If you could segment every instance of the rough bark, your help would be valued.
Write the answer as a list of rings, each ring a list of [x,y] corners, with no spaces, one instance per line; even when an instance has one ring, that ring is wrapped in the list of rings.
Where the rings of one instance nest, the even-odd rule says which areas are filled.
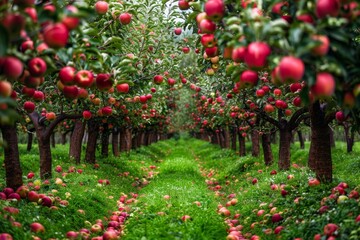
[[[301,130],[297,130],[298,137],[300,144],[300,149],[305,149],[305,145],[304,140],[302,133],[302,131]]]
[[[279,130],[280,134],[279,153],[279,157],[278,166],[280,170],[288,170],[290,167],[290,148],[292,135],[292,131],[287,127],[284,128]]]
[[[61,136],[61,144],[64,145],[66,144],[66,137],[67,133],[62,133]]]
[[[126,128],[125,133],[126,134],[125,139],[125,149],[128,153],[131,149],[132,145],[132,130],[130,128]]]
[[[99,130],[99,123],[94,120],[90,119],[88,122],[88,140],[86,150],[85,158],[85,162],[93,164],[96,162],[96,149],[97,141]]]
[[[334,134],[334,131],[330,128],[329,132],[330,130],[330,144],[332,148],[335,148],[336,146]]]
[[[354,143],[354,131],[352,131],[350,130],[350,126],[346,123],[343,124],[344,129],[346,142],[347,146],[347,151],[348,153],[352,152]]]
[[[54,148],[56,147],[55,136],[55,132],[52,134],[51,135],[50,139],[51,143],[51,147]]]
[[[137,144],[138,144],[137,138],[138,140],[138,131],[133,130],[134,136],[132,138],[132,149],[137,149],[138,148]]]
[[[264,133],[262,136],[262,146],[264,158],[265,165],[269,166],[273,164],[273,155],[271,147],[271,134],[269,133]]]
[[[231,149],[235,151],[237,150],[237,128],[235,127],[231,127]]]
[[[73,129],[70,140],[69,157],[74,159],[76,164],[80,164],[81,157],[82,143],[83,138],[85,130],[85,125],[82,120],[79,119],[75,121],[74,129]]]
[[[230,134],[229,129],[230,128],[226,127],[223,129],[224,135],[224,147],[228,149],[230,148]]]
[[[103,123],[102,128],[103,126],[103,130],[101,136],[101,155],[104,157],[108,157],[109,151],[109,138],[110,134],[109,127],[108,123]]]
[[[332,182],[332,160],[331,153],[330,132],[330,128],[328,125],[328,121],[326,120],[324,106],[320,105],[319,100],[310,105],[311,129],[311,141],[309,155],[308,164],[309,168],[315,172],[318,179],[323,182]]]
[[[35,129],[31,129],[29,130],[28,131],[27,147],[27,150],[28,152],[31,151],[33,142],[33,138]]]
[[[246,156],[246,152],[245,139],[240,132],[238,132],[239,148],[239,156]]]
[[[254,128],[251,132],[252,149],[252,156],[254,157],[258,157],[260,154],[260,149],[259,136],[259,132],[255,129]]]
[[[6,186],[14,189],[15,190],[23,184],[22,177],[22,171],[20,163],[18,145],[18,141],[16,129],[16,125],[11,126],[0,126],[2,134],[3,139],[5,143],[4,152],[5,175],[6,179]]]
[[[119,148],[119,130],[116,128],[114,128],[112,132],[112,149],[113,155],[117,157],[118,156],[120,155]]]
[[[225,138],[224,134],[224,130],[222,128],[219,132],[219,136],[220,146],[221,148],[225,148],[226,146]]]
[[[120,130],[120,152],[125,152],[126,150],[126,128],[124,127],[123,126]]]

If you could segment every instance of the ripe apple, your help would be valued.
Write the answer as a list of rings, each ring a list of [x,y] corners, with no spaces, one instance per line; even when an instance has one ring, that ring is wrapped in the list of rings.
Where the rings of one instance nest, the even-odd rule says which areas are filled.
[[[39,102],[44,100],[45,98],[45,96],[43,92],[41,91],[35,91],[33,96],[32,96],[34,100],[34,101]]]
[[[29,191],[27,195],[28,200],[31,202],[38,202],[39,198],[39,194],[37,192],[33,191]]]
[[[309,179],[308,184],[310,187],[315,186],[316,186],[320,185],[320,181],[318,179],[314,178],[313,179]]]
[[[118,232],[116,232],[113,230],[109,230],[105,231],[102,237],[103,237],[103,240],[115,240],[119,239],[119,237],[117,233]]]
[[[175,85],[176,81],[176,80],[172,78],[168,78],[168,84],[171,86]]]
[[[110,74],[105,73],[101,73],[97,75],[96,80],[96,85],[98,89],[102,91],[106,91],[110,89],[113,85],[113,79],[112,79]]]
[[[52,201],[50,197],[46,196],[44,196],[44,197],[40,199],[40,203],[42,206],[51,207],[52,205]]]
[[[335,81],[333,77],[330,73],[325,72],[321,72],[317,74],[315,84],[311,87],[311,91],[314,96],[317,97],[331,97],[333,94],[335,90]]]
[[[20,48],[22,52],[24,52],[29,49],[29,50],[33,50],[34,48],[34,42],[31,40],[27,40],[22,43]]]
[[[319,45],[311,49],[311,53],[316,56],[322,56],[326,55],[329,49],[330,43],[330,42],[329,38],[325,35],[313,35],[311,38],[316,41],[320,42]]]
[[[178,3],[179,9],[182,10],[188,10],[190,7],[190,5],[187,0],[179,0]]]
[[[48,121],[52,121],[56,119],[56,114],[53,112],[49,112],[45,114],[47,115],[45,116]]]
[[[163,81],[163,76],[159,75],[155,75],[153,79],[154,83],[157,84],[161,84]]]
[[[275,88],[273,92],[274,94],[274,95],[278,97],[281,96],[282,92],[280,89],[276,88],[276,90]]]
[[[223,0],[209,0],[205,3],[204,10],[208,18],[214,21],[218,21],[222,19],[225,11],[225,6]]]
[[[76,99],[79,95],[79,91],[77,86],[64,86],[63,91],[64,96],[69,99]]]
[[[278,234],[285,228],[282,226],[277,226],[274,230],[274,234]]]
[[[44,233],[45,232],[45,228],[44,227],[41,223],[35,222],[33,223],[31,223],[30,226],[30,231],[36,233],[40,233],[40,232]]]
[[[188,47],[183,47],[182,49],[183,53],[187,54],[188,53],[190,52],[190,48]]]
[[[239,84],[240,88],[249,87],[255,86],[257,84],[258,80],[258,76],[257,72],[250,70],[246,70],[241,74]]]
[[[216,28],[216,24],[209,19],[204,19],[198,24],[200,25],[198,25],[201,32],[202,33],[211,33],[215,32]]]
[[[87,90],[83,88],[78,88],[79,94],[78,93],[78,98],[85,99],[89,96],[87,95],[89,95]]]
[[[259,68],[263,68],[267,63],[267,57],[271,54],[271,50],[268,44],[264,42],[253,42],[249,44],[245,53],[244,60],[248,67],[257,69]]]
[[[272,215],[271,219],[273,223],[275,223],[279,222],[283,220],[283,217],[278,213],[276,213]]]
[[[232,52],[231,57],[234,62],[239,63],[244,61],[247,49],[247,48],[242,46],[237,48],[236,48],[232,50]]]
[[[295,97],[293,100],[293,105],[297,107],[300,107],[302,103],[301,100],[301,98],[299,97]]]
[[[132,16],[131,14],[127,13],[122,13],[121,15],[120,13],[119,19],[121,23],[121,24],[126,25],[127,25],[131,22]]]
[[[101,226],[102,225],[95,223],[97,224],[92,225],[91,229],[89,230],[93,233],[99,233],[103,230]]]
[[[143,96],[140,96],[140,102],[142,103],[146,103],[148,99],[147,98],[145,95],[141,95]]]
[[[209,47],[205,48],[205,52],[207,56],[207,57],[212,58],[218,55],[218,47],[216,46],[212,46],[214,47]]]
[[[12,235],[11,235],[7,233],[1,233],[0,235],[0,239],[3,240],[13,240],[13,239]]]
[[[10,57],[5,57],[5,59],[3,59],[3,63],[0,66],[2,65],[2,68],[0,68],[0,73],[2,70],[2,72],[7,78],[11,79],[15,79],[19,78],[22,74],[24,69],[23,64],[19,59],[15,57],[9,56]]]
[[[263,97],[265,95],[265,91],[263,89],[260,89],[256,90],[256,96],[259,97]]]
[[[36,175],[32,172],[29,172],[27,175],[27,179],[31,179]]]
[[[181,35],[182,31],[182,28],[175,28],[174,31],[175,35]]]
[[[346,120],[345,114],[341,111],[337,111],[339,112],[336,112],[335,117],[338,122],[342,122]]]
[[[13,92],[11,83],[7,81],[1,81],[0,79],[0,96],[5,97],[10,97],[12,93]]]
[[[302,89],[302,87],[301,83],[292,83],[290,86],[290,91],[294,93]]]
[[[215,34],[204,34],[203,36],[202,34],[201,40],[201,44],[206,48],[212,47],[216,46],[216,41],[214,35]]]
[[[71,85],[75,84],[74,77],[75,79],[76,70],[75,68],[70,66],[65,66],[67,67],[63,67],[59,72],[59,77],[62,84],[67,85]]]
[[[31,75],[36,77],[43,76],[45,73],[47,69],[47,67],[46,63],[43,59],[39,57],[34,57],[36,58],[32,58],[28,63],[28,69]]]
[[[338,230],[338,226],[336,224],[330,223],[324,226],[324,234],[327,236],[331,236],[335,233],[334,232]]]
[[[258,183],[258,179],[257,178],[253,178],[252,180],[252,184],[254,184]]]
[[[95,11],[98,13],[96,14],[102,15],[106,14],[108,10],[108,3],[104,1],[99,1],[97,3],[96,1],[95,7]]]
[[[56,23],[52,24],[49,24],[44,30],[43,37],[44,41],[49,47],[54,48],[60,48],[64,47],[67,43],[69,36],[69,32],[65,25],[62,23]]]
[[[301,59],[291,56],[287,56],[282,58],[279,64],[279,68],[278,72],[280,80],[284,83],[286,83],[297,82],[301,80],[304,74],[305,70],[305,66]]]
[[[317,0],[316,3],[316,9],[315,9],[317,17],[320,18],[324,18],[328,16],[335,17],[337,17],[339,14],[341,6],[341,4],[339,0]]]
[[[34,103],[30,101],[26,101],[23,106],[24,110],[28,113],[32,113],[35,109],[35,105]]]
[[[72,240],[78,239],[79,234],[77,233],[79,232],[72,231],[68,231],[66,234],[66,238]]]
[[[264,108],[264,111],[268,113],[274,112],[275,110],[275,108],[270,104],[266,104]]]
[[[79,25],[80,19],[77,17],[73,16],[65,15],[61,20],[62,23],[66,26],[69,31],[75,29]],[[78,8],[73,5],[69,5],[67,6],[66,7],[66,11],[70,13],[70,14],[74,14],[78,13]]]
[[[128,83],[120,83],[122,84],[118,84],[116,87],[117,91],[121,93],[128,93],[128,92],[130,88]]]
[[[74,78],[75,83],[80,87],[85,88],[90,87],[94,82],[94,78],[93,73],[87,70],[81,70],[77,72]]]

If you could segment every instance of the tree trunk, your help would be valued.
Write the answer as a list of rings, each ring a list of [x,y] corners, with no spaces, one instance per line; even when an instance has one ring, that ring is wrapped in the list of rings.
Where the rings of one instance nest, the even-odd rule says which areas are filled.
[[[55,137],[55,133],[56,132],[52,133],[50,139],[51,143],[51,147],[54,148],[56,147]]]
[[[119,130],[116,128],[114,128],[112,132],[112,151],[114,156],[118,157],[120,155],[119,148]]]
[[[237,128],[235,127],[231,127],[231,149],[235,151],[237,150]]]
[[[273,144],[277,144],[277,131],[272,131],[271,136],[271,143]]]
[[[75,124],[70,140],[69,157],[74,159],[76,164],[80,164],[81,157],[82,143],[83,138],[85,130],[85,125],[82,120],[79,119],[75,121]]]
[[[50,137],[39,136],[38,134],[39,153],[40,155],[40,175],[41,179],[50,179],[52,176],[52,159],[51,148]]]
[[[330,127],[330,142],[331,148],[335,148],[336,145],[334,136],[334,132]]]
[[[108,123],[103,123],[103,130],[101,136],[101,155],[104,157],[108,157],[109,147],[109,127]]]
[[[134,149],[134,150],[138,148],[137,143],[138,145],[138,140],[137,142],[138,136],[138,131],[134,131],[133,129],[134,136],[132,138],[132,149]]]
[[[264,159],[265,165],[269,166],[273,164],[273,155],[271,147],[271,134],[269,133],[264,133],[262,136],[262,144]]]
[[[12,126],[0,126],[2,134],[3,140],[5,141],[4,152],[5,175],[6,177],[6,186],[14,189],[15,190],[23,184],[22,177],[22,171],[20,163],[18,145],[18,141],[16,128],[16,124]]]
[[[224,131],[223,129],[220,129],[219,134],[220,146],[221,148],[225,148],[226,146],[225,140]]]
[[[331,153],[330,132],[330,128],[325,118],[325,111],[320,105],[319,101],[317,101],[310,105],[310,109],[311,127],[311,141],[309,155],[308,164],[309,168],[315,172],[318,179],[323,182],[332,182],[332,162]]]
[[[245,139],[240,132],[238,132],[239,146],[239,156],[246,156],[246,152]]]
[[[346,123],[343,124],[344,128],[345,136],[347,147],[347,151],[348,153],[352,152],[353,148],[354,140],[354,131],[351,131],[350,133],[350,128],[348,124]]]
[[[230,147],[230,136],[229,127],[225,127],[223,130],[224,136],[224,147],[227,149],[231,148]]]
[[[86,149],[85,160],[88,163],[94,164],[96,160],[96,148],[98,135],[99,129],[99,124],[94,120],[90,119],[88,122],[88,140]]]
[[[302,133],[302,131],[301,130],[297,130],[297,132],[300,144],[300,149],[305,149],[304,139]]]
[[[128,153],[131,149],[132,141],[132,132],[130,128],[126,128],[125,131],[126,134],[125,139],[125,149]]]
[[[66,139],[67,131],[66,133],[62,133],[61,136],[61,144],[64,145],[66,144]]]
[[[286,127],[283,129],[279,129],[280,134],[279,151],[279,159],[278,164],[279,170],[288,170],[290,167],[290,151],[292,134],[291,130],[290,130]]]
[[[27,151],[30,152],[32,148],[33,140],[33,136],[34,132],[30,130],[29,130],[28,134],[27,145]]]
[[[252,156],[255,157],[259,157],[260,153],[259,135],[259,132],[256,130],[254,128],[251,132],[252,149]]]

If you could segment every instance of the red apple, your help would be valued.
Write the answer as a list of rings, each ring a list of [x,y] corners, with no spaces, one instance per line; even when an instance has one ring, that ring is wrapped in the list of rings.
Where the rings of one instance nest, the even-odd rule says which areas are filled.
[[[341,111],[337,111],[339,112],[336,112],[335,117],[337,121],[341,123],[342,122],[346,120],[345,114]]]
[[[271,50],[267,43],[261,42],[253,42],[248,45],[247,50],[245,53],[244,60],[248,67],[253,68],[263,68],[267,63],[267,57],[271,54]]]
[[[290,91],[294,93],[301,90],[302,88],[302,87],[301,83],[292,83],[290,86]]]
[[[70,66],[65,66],[67,67],[63,67],[59,72],[59,77],[62,84],[67,85],[71,85],[75,84],[75,83],[74,79],[76,74],[76,70],[75,68]]]
[[[332,17],[337,17],[340,11],[341,5],[339,0],[317,0],[316,3],[316,14],[318,18],[323,18],[331,16]]]
[[[54,24],[49,24],[44,30],[43,36],[44,40],[44,41],[49,47],[54,48],[60,48],[64,47],[67,43],[69,36],[69,32],[65,25],[62,23],[56,23]]]
[[[176,82],[175,79],[171,78],[168,78],[168,84],[171,86],[175,85]]]
[[[190,48],[188,47],[183,47],[182,50],[184,54],[185,52],[185,54],[190,52]]]
[[[91,86],[94,82],[94,78],[92,72],[91,72],[87,70],[81,70],[77,72],[74,78],[75,83],[80,87],[85,88],[87,88]]]
[[[13,92],[11,83],[7,81],[1,81],[0,79],[0,96],[5,97],[10,97],[12,93]]]
[[[275,223],[279,222],[283,220],[283,217],[278,213],[274,213],[276,214],[272,215],[271,219],[273,223]]]
[[[257,72],[250,70],[246,70],[241,74],[239,84],[240,88],[249,87],[255,86],[257,84],[258,80],[258,76]]]
[[[56,119],[56,114],[53,112],[48,112],[48,114],[47,112],[45,116],[48,121],[52,121]]]
[[[103,240],[114,240],[119,239],[119,237],[117,233],[113,230],[109,230],[105,231],[102,237],[103,237]]]
[[[45,229],[43,225],[39,223],[35,222],[33,223],[31,223],[30,226],[30,231],[36,233],[40,233],[40,232],[44,233],[45,231]]]
[[[71,240],[75,240],[78,239],[79,234],[77,233],[79,232],[72,231],[68,231],[66,234],[66,238]]]
[[[302,102],[300,97],[295,97],[293,100],[293,105],[297,107],[300,107],[302,103]]]
[[[103,107],[101,110],[102,114],[105,116],[110,116],[112,113],[112,108],[109,106],[105,106],[107,107]]]
[[[148,99],[147,98],[145,95],[141,95],[143,96],[140,96],[140,102],[142,103],[146,103]]]
[[[19,187],[16,191],[16,193],[20,195],[21,198],[26,198],[28,194],[29,190],[29,188],[27,186],[23,185]]]
[[[324,226],[324,233],[326,236],[330,236],[334,234],[336,230],[337,231],[338,230],[338,226],[336,224],[330,223]]]
[[[24,52],[29,49],[29,50],[33,50],[34,48],[34,42],[31,40],[27,40],[22,43],[20,48],[22,52]]]
[[[10,234],[6,233],[0,233],[0,240],[13,240],[13,238]]]
[[[232,50],[232,54],[231,57],[234,62],[239,63],[244,61],[247,49],[248,48],[241,46],[243,47],[239,47]]]
[[[79,91],[77,86],[64,86],[63,91],[64,96],[69,99],[76,99],[79,95]]]
[[[154,76],[153,80],[155,84],[161,84],[163,81],[163,76],[159,75],[155,75],[157,76]]]
[[[317,46],[311,49],[311,53],[316,56],[322,56],[326,55],[329,49],[330,43],[330,42],[329,38],[325,35],[314,35],[313,34],[312,39],[321,43]]]
[[[24,110],[28,113],[32,113],[35,109],[35,105],[34,103],[30,101],[26,101],[23,106]]]
[[[95,10],[98,14],[103,15],[107,13],[108,9],[108,3],[104,1],[100,1],[96,2],[95,6]]]
[[[34,101],[39,102],[44,100],[45,98],[45,96],[43,92],[41,91],[35,91],[33,97]]]
[[[318,179],[314,178],[315,179],[309,179],[308,184],[310,187],[315,186],[316,186],[320,185],[320,181]]]
[[[46,63],[43,59],[39,57],[34,57],[36,58],[32,58],[28,63],[28,69],[31,75],[36,77],[43,76],[45,73],[47,69],[47,67]]]
[[[301,80],[304,74],[305,70],[305,68],[304,64],[301,59],[291,56],[287,56],[282,58],[280,63],[279,64],[279,74],[280,80],[284,83],[297,82]]]
[[[179,9],[182,10],[187,10],[191,7],[190,6],[187,0],[179,0],[178,3]]]
[[[27,195],[28,200],[31,202],[38,202],[39,198],[39,194],[37,192],[33,191],[29,191]]]
[[[218,55],[218,47],[216,46],[212,46],[214,47],[209,47],[205,48],[205,52],[207,56],[207,57],[212,58]]]
[[[27,179],[31,179],[36,175],[32,172],[29,172],[27,175]]]
[[[223,1],[224,0],[209,0],[205,3],[204,8],[204,10],[208,18],[215,21],[218,21],[222,19],[225,12],[225,5]]]
[[[275,108],[270,104],[266,104],[264,108],[264,111],[268,113],[274,112],[275,110]]]
[[[40,199],[40,203],[42,206],[51,207],[52,205],[52,201],[50,197],[46,196],[45,196]]]
[[[211,33],[215,32],[216,28],[216,24],[209,19],[203,19],[199,24],[199,28],[202,34],[203,33]]]
[[[275,88],[273,92],[274,94],[274,95],[278,97],[281,96],[282,92],[280,89],[276,88],[276,90]]]
[[[117,91],[121,93],[128,93],[128,92],[130,88],[128,83],[120,83],[122,84],[118,84],[116,87]]]
[[[265,91],[263,89],[260,89],[256,90],[256,96],[259,97],[263,97],[265,95]]]
[[[212,47],[216,46],[216,42],[215,38],[213,34],[204,34],[203,36],[202,34],[201,40],[201,44],[206,48]]]
[[[181,220],[185,222],[186,221],[191,220],[191,217],[189,215],[185,215],[181,217]]]
[[[104,91],[108,91],[113,85],[113,79],[112,79],[110,74],[105,73],[101,73],[97,75],[96,80],[96,85],[99,90]]]
[[[78,17],[66,15],[62,18],[61,22],[66,26],[69,31],[75,29],[79,25],[80,19]],[[70,13],[70,14],[74,14],[78,13],[78,8],[73,5],[69,5],[67,6],[66,7],[66,11]]]
[[[305,23],[313,24],[314,22],[314,21],[313,17],[309,14],[304,13],[304,14],[299,15],[296,17],[298,21],[307,22]]]
[[[182,31],[182,28],[175,28],[174,31],[175,35],[181,35]]]
[[[326,72],[322,72],[317,74],[315,84],[311,87],[311,91],[314,96],[317,97],[330,97],[334,94],[335,88],[335,84],[336,86],[335,80],[331,74]]]
[[[103,229],[102,229],[101,225],[96,223],[97,224],[92,225],[91,229],[89,230],[93,233],[98,233],[102,232]]]
[[[126,25],[127,25],[131,22],[132,16],[131,14],[127,13],[122,13],[121,15],[120,13],[119,19],[121,23],[121,24]]]
[[[1,70],[5,77],[6,77],[10,79],[15,79],[19,78],[22,74],[24,69],[23,64],[19,59],[15,57],[9,56],[10,57],[5,57],[2,64],[2,68],[0,68],[0,73],[1,75]]]

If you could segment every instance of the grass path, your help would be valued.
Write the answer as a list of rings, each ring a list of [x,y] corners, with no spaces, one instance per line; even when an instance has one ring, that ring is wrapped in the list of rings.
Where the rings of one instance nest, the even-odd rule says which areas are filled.
[[[126,234],[122,239],[225,239],[226,235],[226,227],[222,217],[217,214],[217,203],[212,192],[208,190],[205,181],[194,158],[191,145],[183,140],[174,145],[171,152],[158,167],[159,174],[156,177],[150,184],[139,192],[139,199],[136,208],[126,226]],[[180,218],[185,215],[189,215],[191,219],[184,221]],[[167,194],[170,198],[168,199],[164,198]],[[200,206],[194,203],[199,202]]]

